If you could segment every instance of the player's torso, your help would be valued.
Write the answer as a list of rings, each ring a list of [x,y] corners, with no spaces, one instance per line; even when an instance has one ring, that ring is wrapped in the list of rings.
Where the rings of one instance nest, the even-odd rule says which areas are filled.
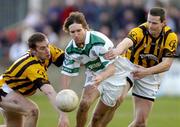
[[[88,49],[85,48],[80,54],[78,53],[72,54],[71,56],[73,59],[74,60],[80,64],[83,65],[85,65],[85,67],[91,70],[95,70],[93,69],[98,70],[104,68],[104,67],[98,56],[97,56],[95,51],[92,49],[94,48]],[[88,50],[90,51],[87,51]]]
[[[162,61],[163,53],[164,52],[166,43],[167,35],[166,33],[167,33],[168,30],[166,30],[166,32],[164,30],[160,35],[159,37],[155,38],[153,38],[146,30],[146,32],[142,34],[138,33],[140,31],[137,31],[137,33],[133,33],[137,35],[138,34],[142,35],[142,39],[129,50],[128,51],[126,54],[127,58],[131,60],[131,62],[135,63],[136,64],[141,65],[145,67],[150,67],[156,65]],[[166,47],[167,49],[167,46]],[[170,49],[170,46],[169,47]]]
[[[39,75],[43,75],[43,76],[47,81],[48,79],[48,78],[45,67],[41,65],[41,64],[37,59],[33,57],[28,54],[25,55],[14,63],[3,75],[3,79],[8,86],[14,90],[19,92],[20,93],[24,95],[31,95],[35,93],[37,88],[33,83],[31,79],[31,77],[36,77],[35,74]],[[36,73],[31,73],[32,70],[33,71],[36,71]],[[30,71],[27,70],[30,69]],[[35,80],[34,78],[33,80]]]
[[[104,50],[100,47],[107,47],[107,49],[112,48],[112,46],[111,42],[107,42],[97,35],[93,34],[90,34],[89,41],[89,42],[85,44],[83,48],[79,48],[75,46],[72,44],[66,49],[66,53],[71,56],[71,58],[80,64],[86,65],[85,66],[85,67],[93,71],[97,71],[103,69],[104,69],[105,66],[103,64],[100,59],[100,55],[99,52],[107,52],[105,51],[97,51],[100,50]],[[111,44],[106,44],[109,43]]]

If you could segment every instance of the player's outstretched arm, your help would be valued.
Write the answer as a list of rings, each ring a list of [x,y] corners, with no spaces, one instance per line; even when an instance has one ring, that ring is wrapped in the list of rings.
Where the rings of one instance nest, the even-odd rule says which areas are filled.
[[[115,66],[112,62],[112,64],[108,65],[106,69],[104,71],[97,75],[95,77],[93,80],[94,84],[98,85],[100,82],[106,79],[111,76],[115,73]]]
[[[125,53],[128,49],[129,48],[132,46],[133,46],[133,41],[131,39],[127,38],[124,39],[118,44],[116,48],[111,50],[107,53],[105,54],[105,58],[108,59],[113,59],[119,55],[121,55]]]
[[[39,89],[41,89],[43,93],[47,96],[50,102],[53,106],[59,113],[60,115],[58,127],[69,127],[69,121],[68,117],[66,113],[62,112],[59,110],[58,109],[56,105],[56,103],[55,99],[57,94],[53,87],[51,87],[53,86],[49,84],[45,84]]]

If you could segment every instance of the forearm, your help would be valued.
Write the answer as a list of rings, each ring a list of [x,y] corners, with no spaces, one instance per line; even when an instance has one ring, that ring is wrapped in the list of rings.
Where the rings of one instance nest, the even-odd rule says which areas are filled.
[[[111,65],[108,65],[106,69],[104,69],[106,70],[102,72],[101,71],[100,76],[103,77],[103,79],[106,79],[111,76],[115,73],[115,65],[113,64],[109,64]]]
[[[61,115],[62,116],[66,115],[67,114],[63,112],[58,109],[56,105],[56,99],[55,101],[57,93],[56,92],[53,87],[49,84],[46,84],[42,86],[41,89],[48,98],[50,102],[53,106]]]
[[[148,69],[147,73],[148,72],[151,74],[156,74],[164,72],[169,70],[172,64],[173,60],[173,58],[166,58],[163,60],[164,61],[155,66],[148,68]]]
[[[48,98],[51,103],[55,109],[56,109],[59,114],[59,120],[58,127],[63,127],[61,126],[69,127],[69,123],[68,116],[66,113],[59,110],[56,105],[56,99],[55,101],[57,93],[55,91],[53,87],[49,84],[44,84],[40,89],[43,91]]]
[[[43,93],[47,96],[50,102],[57,111],[59,111],[57,108],[55,99],[57,94],[53,87],[49,84],[45,84],[39,89],[41,89]]]
[[[132,46],[133,46],[133,41],[131,39],[127,38],[124,38],[126,39],[122,39],[124,40],[122,41],[117,45],[116,49],[119,55],[123,54],[124,53]]]

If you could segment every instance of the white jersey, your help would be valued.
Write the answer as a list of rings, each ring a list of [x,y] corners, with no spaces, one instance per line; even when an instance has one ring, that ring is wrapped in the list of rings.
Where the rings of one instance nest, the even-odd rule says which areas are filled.
[[[86,69],[96,74],[99,72],[103,71],[107,66],[113,62],[113,60],[108,60],[103,57],[106,52],[114,47],[114,46],[111,40],[103,34],[99,32],[95,31],[87,31],[86,33],[85,44],[83,48],[78,48],[76,45],[74,40],[71,40],[67,46],[65,50],[65,59],[63,63],[62,73],[71,76],[75,76],[79,74],[80,65],[85,65]]]

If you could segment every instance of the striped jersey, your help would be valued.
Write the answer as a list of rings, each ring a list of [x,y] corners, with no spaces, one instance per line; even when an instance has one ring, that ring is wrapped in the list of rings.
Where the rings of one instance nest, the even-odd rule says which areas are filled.
[[[170,27],[166,26],[163,29],[159,36],[160,37],[155,38],[150,35],[147,29],[147,23],[144,23],[138,27],[134,28],[129,32],[128,37],[129,38],[133,41],[134,44],[132,48],[131,48],[127,51],[126,56],[129,60],[135,64],[137,64],[145,67],[149,67],[154,66],[161,62],[163,57],[174,57],[175,55],[176,50],[178,42],[177,35],[173,32],[172,31]]]
[[[85,44],[83,48],[78,48],[76,45],[75,41],[73,40],[70,41],[65,50],[65,59],[63,63],[62,72],[64,74],[71,76],[75,76],[79,74],[80,65],[85,65],[86,69],[93,72],[99,72],[105,69],[107,65],[108,65],[113,62],[112,61],[104,59],[104,57],[103,57],[106,52],[114,46],[111,40],[103,34],[99,32],[95,31],[87,31],[86,33]]]
[[[2,76],[3,76],[3,80],[2,78],[0,82],[0,88],[3,84],[2,80],[11,88],[16,91],[23,95],[31,95],[35,93],[37,89],[38,88],[39,88],[44,84],[49,84],[48,76],[47,73],[47,69],[50,65],[52,63],[59,67],[60,66],[62,65],[64,58],[64,52],[60,49],[52,45],[49,45],[51,56],[51,58],[46,60],[43,62],[42,62],[35,56],[34,56],[29,52],[28,52],[20,58],[13,63],[6,71]]]

